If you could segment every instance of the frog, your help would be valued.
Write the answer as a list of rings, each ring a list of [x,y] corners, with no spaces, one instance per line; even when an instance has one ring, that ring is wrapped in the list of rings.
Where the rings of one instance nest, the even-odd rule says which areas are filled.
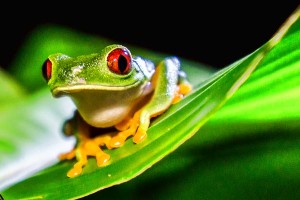
[[[130,50],[126,46],[119,44],[112,44],[95,53],[70,57],[62,53],[54,53],[48,56],[42,65],[42,74],[54,98],[67,97],[71,99],[76,108],[73,116],[65,121],[62,128],[65,135],[70,136],[75,136],[76,141],[73,148],[68,152],[63,153],[58,157],[61,161],[75,159],[75,163],[67,173],[67,177],[74,178],[83,173],[83,168],[87,165],[89,157],[95,157],[98,168],[107,165],[110,161],[110,156],[108,150],[122,147],[130,137],[135,144],[142,143],[147,137],[147,131],[151,125],[152,119],[161,115],[166,111],[174,104],[178,102],[192,91],[192,85],[188,79],[186,74],[181,68],[181,62],[177,56],[167,56],[159,62],[155,62],[143,57],[132,54]]]

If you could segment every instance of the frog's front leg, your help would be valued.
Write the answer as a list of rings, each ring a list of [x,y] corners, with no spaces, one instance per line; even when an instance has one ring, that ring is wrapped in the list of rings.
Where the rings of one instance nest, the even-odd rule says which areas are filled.
[[[87,163],[87,156],[94,156],[97,162],[97,166],[102,166],[108,163],[110,156],[103,151],[99,146],[108,146],[111,136],[109,133],[98,136],[94,138],[91,138],[90,133],[90,127],[81,117],[77,111],[73,118],[65,123],[64,128],[64,134],[69,135],[75,134],[77,141],[76,145],[70,152],[60,155],[60,160],[69,159],[67,160],[73,159],[75,156],[77,161],[73,166],[73,168],[68,171],[67,176],[71,178],[75,177],[82,173],[82,169]]]
[[[182,97],[190,92],[192,88],[188,81],[186,79],[184,72],[180,71],[180,64],[179,60],[175,57],[169,57],[164,60],[158,64],[154,75],[151,81],[155,89],[151,97],[150,101],[137,111],[129,122],[129,129],[119,132],[110,142],[110,147],[114,148],[122,146],[125,142],[125,141],[129,136],[133,136],[134,143],[138,143],[142,141],[146,138],[148,129],[150,124],[150,119],[159,115],[166,111],[172,104],[178,102]]]

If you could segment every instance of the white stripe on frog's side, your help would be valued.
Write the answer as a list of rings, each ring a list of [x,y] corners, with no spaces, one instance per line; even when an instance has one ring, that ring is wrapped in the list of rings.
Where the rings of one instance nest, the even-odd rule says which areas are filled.
[[[154,63],[148,60],[142,58],[138,56],[136,57],[132,60],[132,61],[136,63],[137,68],[136,69],[141,71],[148,80],[150,80],[153,75],[155,72],[155,67]]]

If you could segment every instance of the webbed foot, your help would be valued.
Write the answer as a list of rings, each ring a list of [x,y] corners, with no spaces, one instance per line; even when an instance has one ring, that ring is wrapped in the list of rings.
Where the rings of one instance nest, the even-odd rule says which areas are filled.
[[[62,160],[68,159],[68,160],[72,159],[76,156],[77,161],[73,166],[73,168],[68,171],[67,176],[71,178],[75,177],[81,174],[84,166],[87,164],[87,157],[89,156],[93,156],[96,158],[97,164],[98,167],[106,165],[109,161],[110,159],[110,155],[105,153],[100,147],[101,146],[108,144],[108,141],[112,138],[108,135],[104,135],[91,139],[86,139],[80,142],[71,152],[67,153],[61,155],[60,158]]]
[[[136,143],[136,144],[141,142],[147,138],[147,134],[146,131],[141,128],[139,128],[135,134],[133,138],[133,142]]]
[[[192,87],[189,83],[185,82],[186,83],[182,83],[177,86],[177,90],[173,99],[172,104],[174,104],[178,102],[182,99],[183,99],[184,96],[191,92],[192,88]]]
[[[108,145],[112,148],[117,148],[123,146],[127,138],[136,134],[136,131],[140,123],[140,115],[141,111],[137,111],[134,115],[132,119],[128,120],[126,120],[127,127],[130,127],[126,130],[124,130],[117,133],[110,141]],[[118,126],[120,125],[116,125],[116,128],[120,127]],[[122,123],[123,125],[123,122]]]

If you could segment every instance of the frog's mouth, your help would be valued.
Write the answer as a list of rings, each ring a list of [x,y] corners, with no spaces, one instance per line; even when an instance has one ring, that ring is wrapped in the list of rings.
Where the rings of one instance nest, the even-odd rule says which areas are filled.
[[[76,93],[84,91],[124,91],[137,86],[141,82],[136,82],[134,83],[129,85],[121,86],[114,86],[96,85],[73,85],[64,87],[64,86],[55,87],[52,91],[53,96],[58,97],[69,94]]]

